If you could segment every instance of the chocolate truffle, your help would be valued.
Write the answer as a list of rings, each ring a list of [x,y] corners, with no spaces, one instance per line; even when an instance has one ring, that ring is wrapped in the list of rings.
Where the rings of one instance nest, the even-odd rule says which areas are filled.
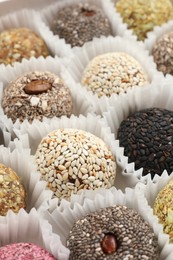
[[[49,51],[45,43],[37,34],[33,32],[28,28],[14,28],[12,29],[6,30],[0,33],[0,63],[2,63],[6,65],[11,64],[15,62],[21,62],[23,58],[28,59],[32,57],[36,57],[43,56],[45,57],[49,55]]]
[[[168,73],[172,75],[173,75],[173,63],[172,59],[173,53],[173,31],[172,31],[163,35],[158,39],[154,45],[152,50],[152,54],[158,70],[164,73],[164,75]]]
[[[67,128],[63,129],[59,129],[49,133],[46,137],[43,138],[37,149],[35,156],[35,161],[37,166],[37,170],[42,174],[43,179],[48,182],[48,186],[58,198],[62,198],[69,199],[72,193],[77,193],[79,190],[84,189],[109,188],[114,185],[114,183],[116,172],[116,163],[113,155],[106,145],[101,139],[90,133],[82,130],[76,129]]]
[[[154,204],[154,214],[159,218],[159,222],[163,225],[164,232],[170,235],[170,242],[173,243],[173,202],[172,204],[173,198],[173,180],[172,180],[162,189],[161,189],[156,198]]]
[[[137,60],[128,54],[123,52],[114,52],[112,53],[107,53],[97,56],[91,60],[84,71],[82,76],[81,83],[99,97],[104,96],[110,96],[114,93],[118,94],[121,93],[126,93],[127,89],[137,86],[142,86],[148,83],[147,75],[142,67]]]
[[[125,206],[114,206],[112,207],[104,208],[90,214],[75,222],[67,240],[67,245],[70,250],[70,260],[89,259],[97,259],[101,260],[106,259],[114,260],[127,259],[147,259],[154,260],[158,259],[159,253],[158,245],[157,240],[152,230],[146,221],[136,212],[130,209]]]
[[[148,32],[153,30],[154,26],[159,26],[165,23],[169,20],[173,19],[173,6],[170,0],[130,0],[132,1],[126,0],[119,0],[115,5],[117,10],[120,14],[122,16],[123,22],[127,23],[128,27],[128,28],[133,30],[134,34],[136,34],[138,38],[138,40],[144,40],[147,36]]]
[[[53,33],[57,35],[61,38],[65,39],[66,43],[71,44],[72,47],[77,46],[82,46],[86,42],[91,41],[95,37],[99,37],[103,35],[106,36],[113,34],[111,28],[109,21],[101,9],[93,5],[89,5],[88,3],[79,3],[79,4],[67,6],[57,12],[56,16],[53,21],[52,28]]]
[[[14,171],[10,168],[2,164],[0,164],[0,215],[4,217],[7,213],[9,209],[16,213],[22,208],[26,208],[25,198],[26,200],[26,194],[25,189],[20,179]]]
[[[56,258],[46,250],[37,245],[30,243],[26,243],[22,242],[24,243],[15,243],[3,246],[4,247],[0,247],[0,259],[9,260],[20,260],[24,259],[31,260],[36,260],[40,259],[49,260],[56,260]]]
[[[118,132],[118,138],[120,142],[120,146],[124,147],[124,153],[126,157],[128,155],[129,163],[134,162],[136,170],[142,168],[143,168],[143,175],[150,173],[152,178],[156,174],[161,175],[164,170],[166,169],[169,175],[173,170],[173,112],[166,109],[156,108],[148,108],[134,113],[121,122]]]
[[[53,116],[60,117],[63,115],[70,116],[72,112],[72,97],[68,88],[65,84],[63,80],[58,76],[47,71],[43,72],[39,71],[33,71],[35,72],[30,72],[23,75],[11,82],[5,87],[2,99],[2,107],[6,115],[14,122],[18,119],[22,122],[26,119],[31,122],[35,119],[42,120],[43,117],[52,118]]]

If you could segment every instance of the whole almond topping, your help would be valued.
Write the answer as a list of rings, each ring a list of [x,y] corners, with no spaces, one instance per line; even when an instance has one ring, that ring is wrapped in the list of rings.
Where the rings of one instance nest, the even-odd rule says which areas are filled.
[[[25,85],[24,89],[25,93],[31,95],[35,95],[40,94],[46,92],[53,87],[52,86],[49,82],[48,82],[44,80],[34,80],[29,83]]]

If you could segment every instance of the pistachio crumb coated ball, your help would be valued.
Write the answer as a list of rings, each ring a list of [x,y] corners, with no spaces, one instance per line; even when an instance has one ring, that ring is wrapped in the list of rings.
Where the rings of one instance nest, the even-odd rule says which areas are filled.
[[[90,133],[82,130],[76,129],[67,128],[63,129],[59,129],[49,133],[46,137],[43,138],[37,149],[35,156],[35,161],[38,171],[42,174],[42,178],[48,182],[48,186],[58,198],[62,198],[69,199],[72,193],[77,193],[79,190],[84,189],[109,188],[114,185],[116,170],[116,165],[114,157],[112,153],[101,139]]]
[[[173,111],[161,108],[149,108],[134,112],[122,121],[118,130],[118,138],[120,142],[120,146],[124,148],[124,153],[128,158],[129,163],[135,162],[135,170],[143,168],[142,176],[143,175],[151,174],[152,179],[156,174],[161,176],[164,170],[168,170],[167,171],[169,175],[173,170]]]
[[[172,19],[173,19],[173,6],[171,1],[169,0],[129,0],[120,0],[115,2],[116,9],[121,15],[124,22],[128,24],[128,28],[133,30],[134,34],[136,34],[138,38],[138,40],[144,40],[147,36],[148,32],[153,30],[154,26],[159,26],[168,21]]]
[[[146,74],[144,70],[137,60],[128,54],[123,52],[114,52],[110,53],[107,53],[97,56],[91,60],[85,69],[82,76],[81,83],[99,97],[104,96],[111,96],[113,93],[118,94],[122,93],[126,93],[127,89],[137,86],[142,86],[148,83],[148,79]]]
[[[95,260],[97,259],[102,260],[108,259],[112,260],[129,259],[147,259],[154,260],[158,259],[159,254],[159,250],[157,240],[152,230],[147,222],[136,212],[130,209],[125,206],[111,206],[113,207],[104,208],[90,214],[75,222],[67,240],[67,245],[70,250],[70,260],[79,260],[81,259],[86,260],[90,259]]]
[[[152,54],[158,70],[164,73],[165,76],[167,73],[173,75],[173,63],[172,59],[173,41],[173,31],[161,35],[163,36],[159,38],[154,45],[152,50]]]
[[[2,164],[0,164],[0,215],[4,217],[7,213],[9,209],[16,213],[22,208],[26,208],[26,201],[25,203],[26,195],[25,189],[20,179],[14,171],[10,168]]]
[[[61,38],[65,39],[66,43],[71,44],[72,47],[77,46],[82,46],[86,42],[91,41],[94,37],[107,36],[112,34],[112,30],[108,18],[106,17],[101,9],[93,5],[86,3],[79,3],[79,4],[67,6],[61,9],[57,12],[56,16],[53,21],[52,27],[52,31]]]
[[[170,236],[170,242],[173,243],[173,202],[172,204],[173,198],[173,180],[170,180],[168,184],[164,187],[161,189],[156,198],[154,204],[154,214],[158,216],[159,221],[163,226],[164,232]]]
[[[69,88],[65,84],[63,80],[56,75],[47,71],[35,71],[27,73],[12,81],[5,87],[2,98],[2,107],[4,112],[14,123],[18,118],[22,123],[26,118],[30,123],[35,119],[42,121],[43,117],[51,118],[55,116],[60,117],[64,115],[69,116],[72,114],[73,104],[72,97]]]
[[[15,28],[6,30],[1,32],[0,35],[0,63],[2,63],[6,65],[11,64],[15,62],[21,62],[23,58],[28,59],[32,57],[36,57],[36,58],[40,56],[46,57],[46,56],[50,55],[49,51],[43,39],[34,32],[29,29],[30,28],[26,28],[20,27],[22,28]]]
[[[35,244],[31,243],[22,242],[20,243],[14,243],[10,244],[0,247],[0,259],[9,260],[56,260],[56,259],[53,255],[43,248]]]

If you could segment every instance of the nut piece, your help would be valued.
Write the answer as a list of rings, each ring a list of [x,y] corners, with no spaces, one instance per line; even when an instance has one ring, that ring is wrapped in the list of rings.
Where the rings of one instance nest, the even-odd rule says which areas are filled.
[[[116,237],[112,234],[105,234],[105,235],[101,243],[101,245],[102,249],[105,254],[112,254],[116,252],[117,248],[117,244]]]
[[[24,89],[25,93],[30,95],[35,94],[35,95],[40,94],[44,92],[47,92],[50,88],[51,90],[52,86],[49,82],[42,80],[34,80],[29,83],[25,85]]]
[[[93,16],[97,13],[93,10],[89,10],[85,8],[82,8],[81,10],[83,15],[84,15],[88,17],[91,16]]]

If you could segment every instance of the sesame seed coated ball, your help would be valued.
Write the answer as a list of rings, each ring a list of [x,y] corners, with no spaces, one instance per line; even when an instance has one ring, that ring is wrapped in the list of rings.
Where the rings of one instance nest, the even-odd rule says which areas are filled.
[[[160,177],[165,169],[170,175],[173,170],[173,111],[161,108],[148,108],[132,113],[126,118],[122,121],[118,130],[118,137],[120,144],[120,146],[124,148],[124,155],[128,157],[128,162],[130,163],[134,162],[135,166],[135,171],[143,167],[142,175],[144,176],[150,173],[152,178],[158,174]]]
[[[67,245],[70,250],[70,260],[79,260],[81,259],[86,260],[90,259],[95,260],[118,260],[122,259],[126,260],[135,259],[133,260],[144,259],[156,260],[159,256],[159,250],[157,240],[152,230],[147,222],[135,211],[124,206],[118,206],[120,205],[101,209],[82,218],[74,223],[67,240]]]
[[[164,231],[167,235],[168,233],[170,237],[170,242],[173,243],[173,202],[172,204],[173,198],[173,180],[170,180],[168,184],[163,188],[161,189],[156,198],[154,204],[154,214],[159,218],[159,222],[163,225]]]
[[[142,86],[148,83],[147,76],[139,62],[132,57],[128,54],[123,52],[111,52],[113,53],[108,53],[97,56],[91,60],[85,69],[82,76],[81,82],[83,85],[94,93],[98,95],[98,97],[105,96],[110,96],[115,93],[115,94],[126,93],[127,89],[137,86]]]
[[[114,5],[116,6],[116,10],[120,13],[122,17],[124,22],[128,24],[128,28],[133,30],[134,34],[136,34],[138,38],[138,40],[144,40],[147,36],[148,32],[153,30],[154,26],[159,26],[163,24],[172,19],[173,19],[173,6],[170,0],[130,0],[132,1],[126,0],[120,0]]]
[[[38,171],[42,174],[42,178],[48,182],[48,186],[58,198],[62,198],[69,199],[72,193],[77,193],[79,190],[84,189],[109,188],[114,185],[116,170],[116,163],[113,155],[106,145],[101,139],[90,133],[82,130],[68,128],[56,130],[50,133],[45,137],[42,140],[37,149],[35,156],[35,161]]]
[[[16,213],[22,208],[26,208],[26,201],[25,203],[26,195],[25,189],[21,181],[15,172],[10,168],[2,164],[0,164],[0,215],[4,216],[7,214],[8,210],[11,210]]]
[[[67,44],[71,44],[72,47],[77,46],[82,46],[86,42],[91,41],[94,37],[107,36],[112,34],[112,30],[108,18],[106,17],[101,9],[93,5],[89,5],[88,3],[80,3],[76,5],[72,5],[65,7],[57,12],[56,16],[53,21],[52,26],[52,30],[55,35],[57,34],[60,38],[64,38]]]
[[[45,43],[42,38],[28,28],[22,28],[24,27],[20,28],[15,28],[6,30],[0,33],[0,63],[2,63],[6,65],[11,64],[15,62],[21,62],[23,58],[28,59],[32,57],[36,57],[36,58],[40,56],[46,57],[50,54],[48,49]]]

